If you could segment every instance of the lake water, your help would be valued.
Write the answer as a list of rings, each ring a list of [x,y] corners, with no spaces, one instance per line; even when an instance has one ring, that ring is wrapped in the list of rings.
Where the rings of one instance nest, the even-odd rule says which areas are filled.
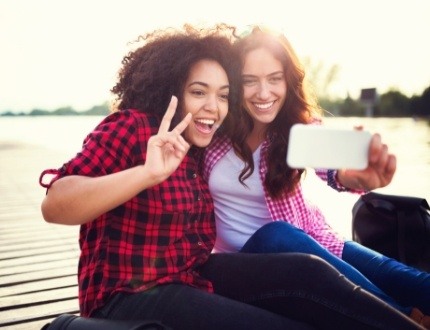
[[[392,152],[397,155],[397,171],[391,185],[376,191],[391,194],[420,196],[426,198],[430,203],[430,126],[428,122],[406,118],[326,118],[325,122],[327,126],[342,128],[351,128],[356,125],[362,125],[372,133],[380,133]],[[100,116],[43,116],[39,117],[0,117],[0,143],[23,143],[41,146],[54,150],[71,157],[80,149],[83,139],[97,124],[103,118]],[[338,193],[329,188],[310,171],[304,182],[305,193],[322,208],[331,223],[346,236],[350,237],[350,228],[351,208],[358,196],[345,193]],[[53,167],[58,167],[62,164],[52,164]],[[2,153],[0,147],[0,158]]]

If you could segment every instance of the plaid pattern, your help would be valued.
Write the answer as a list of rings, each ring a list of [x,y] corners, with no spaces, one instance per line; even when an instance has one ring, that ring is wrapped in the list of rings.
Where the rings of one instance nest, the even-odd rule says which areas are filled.
[[[307,233],[336,256],[341,257],[345,240],[330,227],[319,208],[304,199],[303,193],[301,185],[298,185],[295,195],[288,197],[287,196],[277,199],[273,199],[269,196],[268,192],[265,188],[265,200],[273,221],[283,220],[301,229]],[[208,180],[210,174],[217,161],[223,157],[232,147],[229,140],[224,137],[217,137],[206,150],[205,157],[203,174],[205,179]],[[319,170],[315,172],[333,188],[340,191],[346,189],[340,186],[336,179],[336,171]],[[267,161],[265,155],[267,151],[270,141],[265,139],[261,147],[261,158],[259,166],[259,174],[262,183],[267,172]]]
[[[212,201],[207,184],[198,174],[198,165],[196,159],[189,155],[194,153],[198,156],[199,151],[192,148],[178,169],[164,182],[150,189],[144,190],[131,200],[101,216],[95,220],[81,226],[79,243],[81,250],[79,265],[79,295],[81,314],[87,316],[105,304],[112,294],[119,291],[142,291],[157,285],[174,282],[187,284],[211,292],[213,291],[211,283],[199,276],[194,269],[206,261],[213,247],[215,239],[215,225]],[[54,179],[68,175],[100,176],[120,171],[145,162],[146,148],[149,137],[158,132],[159,120],[153,116],[133,110],[114,113],[101,122],[91,134],[85,139],[82,151],[60,169]]]

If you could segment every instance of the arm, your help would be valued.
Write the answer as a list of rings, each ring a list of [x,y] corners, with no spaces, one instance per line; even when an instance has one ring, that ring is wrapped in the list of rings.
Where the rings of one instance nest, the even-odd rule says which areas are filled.
[[[42,203],[42,212],[44,219],[48,222],[58,223],[71,225],[82,224],[90,221],[131,199],[141,191],[153,186],[161,181],[156,177],[152,176],[145,165],[141,165],[119,172],[99,177],[91,177],[76,175],[66,176],[54,182],[44,199]]]
[[[141,191],[160,183],[167,179],[179,165],[185,156],[189,148],[188,144],[181,135],[191,120],[191,116],[187,115],[173,130],[169,132],[169,126],[176,109],[177,101],[175,97],[171,102],[161,123],[158,134],[151,137],[148,141],[148,145],[145,164],[129,168],[119,172],[98,177],[91,177],[79,175],[64,176],[53,183],[42,203],[42,213],[45,220],[49,222],[73,225],[86,223],[131,199]]]

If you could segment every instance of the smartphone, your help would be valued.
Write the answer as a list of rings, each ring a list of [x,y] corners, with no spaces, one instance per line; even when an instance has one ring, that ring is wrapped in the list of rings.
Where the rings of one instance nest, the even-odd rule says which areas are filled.
[[[365,169],[368,165],[368,155],[371,135],[368,131],[349,129],[351,130],[326,127],[318,125],[294,124],[290,130],[289,143],[287,155],[287,164],[292,168],[304,168],[308,167],[322,169],[353,169],[360,170]]]

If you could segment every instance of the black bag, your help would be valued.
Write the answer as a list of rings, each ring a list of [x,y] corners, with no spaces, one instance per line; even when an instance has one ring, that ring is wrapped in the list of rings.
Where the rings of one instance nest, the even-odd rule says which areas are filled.
[[[365,246],[423,271],[430,272],[430,212],[429,205],[424,198],[389,195],[370,192],[361,196],[353,206],[352,215],[352,236],[353,240]]]
[[[48,323],[41,328],[41,330],[106,330],[171,330],[171,328],[167,327],[156,321],[144,320],[125,321],[91,318],[81,317],[71,314],[62,314],[56,318],[50,323]]]

